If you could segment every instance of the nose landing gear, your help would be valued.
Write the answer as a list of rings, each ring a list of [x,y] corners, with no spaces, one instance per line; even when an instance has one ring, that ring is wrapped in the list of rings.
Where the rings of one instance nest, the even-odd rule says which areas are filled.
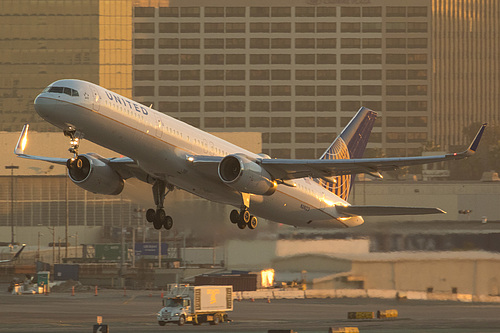
[[[171,184],[167,184],[161,180],[156,180],[153,186],[153,190],[154,200],[156,205],[156,209],[148,209],[146,212],[146,218],[148,222],[153,223],[154,228],[157,230],[161,229],[163,226],[166,230],[170,230],[173,226],[173,220],[171,216],[166,215],[165,211],[163,208],[164,200],[167,194],[175,189]],[[168,188],[168,192],[164,191]]]

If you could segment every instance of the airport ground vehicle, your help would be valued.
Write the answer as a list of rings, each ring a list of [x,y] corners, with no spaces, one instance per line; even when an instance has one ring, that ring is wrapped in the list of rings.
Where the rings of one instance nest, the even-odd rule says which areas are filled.
[[[233,310],[233,286],[200,286],[178,285],[170,285],[168,290],[162,301],[163,307],[157,314],[158,325],[163,326],[167,323],[177,323],[180,327],[186,323],[190,323],[197,325],[207,322],[213,325],[228,321],[228,312]]]

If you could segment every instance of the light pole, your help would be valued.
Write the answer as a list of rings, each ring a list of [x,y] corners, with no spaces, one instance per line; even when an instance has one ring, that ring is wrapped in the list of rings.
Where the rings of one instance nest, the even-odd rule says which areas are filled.
[[[5,169],[11,170],[11,217],[10,215],[11,223],[11,244],[14,245],[14,195],[14,171],[15,169],[19,169],[19,166],[13,165],[9,165],[11,166],[5,166]]]
[[[40,260],[40,239],[42,235],[43,237],[43,235],[39,230],[38,232],[38,245],[36,259],[39,260]]]

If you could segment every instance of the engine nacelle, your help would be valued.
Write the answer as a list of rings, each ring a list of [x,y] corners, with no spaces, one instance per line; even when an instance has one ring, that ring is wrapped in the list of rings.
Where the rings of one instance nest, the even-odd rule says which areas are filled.
[[[223,158],[218,167],[219,176],[223,182],[240,192],[262,195],[271,195],[276,191],[277,183],[273,180],[269,173],[253,160],[247,156],[242,154],[233,154]]]
[[[74,159],[68,159],[67,164],[69,178],[78,186],[88,191],[95,193],[109,195],[116,195],[121,193],[124,187],[124,180],[108,165],[106,160],[102,159],[98,154],[83,154]]]

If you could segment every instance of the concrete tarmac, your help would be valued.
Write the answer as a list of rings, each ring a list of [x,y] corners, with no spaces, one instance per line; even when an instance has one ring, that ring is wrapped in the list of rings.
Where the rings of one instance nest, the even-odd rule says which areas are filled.
[[[109,325],[110,332],[239,332],[266,332],[270,329],[290,329],[296,332],[320,332],[327,333],[330,327],[358,327],[360,332],[389,333],[410,332],[434,332],[439,333],[456,332],[461,333],[500,332],[500,304],[417,301],[406,301],[367,299],[314,299],[272,300],[270,304],[263,300],[234,302],[234,311],[228,314],[234,322],[211,326],[206,323],[200,326],[186,325],[182,327],[171,324],[161,327],[157,324],[156,313],[161,307],[160,291],[135,290],[127,292],[125,297],[123,290],[99,290],[98,296],[94,296],[94,291],[78,292],[73,296],[69,293],[52,293],[48,295],[11,295],[2,287],[0,294],[0,332],[8,333],[66,332],[83,333],[91,332],[98,316],[103,316],[103,323]],[[392,320],[347,320],[347,313],[351,311],[373,311],[397,309],[400,317]]]

